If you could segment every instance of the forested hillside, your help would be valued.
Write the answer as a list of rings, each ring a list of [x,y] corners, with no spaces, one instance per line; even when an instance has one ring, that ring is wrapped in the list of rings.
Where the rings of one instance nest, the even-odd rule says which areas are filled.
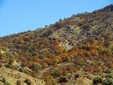
[[[109,5],[102,9],[97,10],[91,13],[86,13],[74,15],[69,18],[65,18],[64,20],[60,20],[54,24],[38,29],[34,31],[29,31],[21,33],[11,35],[0,38],[0,65],[20,71],[30,75],[34,77],[44,79],[46,83],[46,85],[56,85],[64,83],[67,85],[81,85],[81,84],[78,83],[81,77],[85,76],[86,80],[84,80],[83,85],[88,81],[90,82],[86,85],[92,85],[96,83],[96,84],[100,83],[103,85],[111,85],[113,84],[113,72],[112,73],[113,67],[113,5]],[[112,84],[106,84],[106,82],[108,82],[112,83]],[[110,80],[105,80],[107,79],[112,79]],[[77,80],[77,82],[74,81]]]

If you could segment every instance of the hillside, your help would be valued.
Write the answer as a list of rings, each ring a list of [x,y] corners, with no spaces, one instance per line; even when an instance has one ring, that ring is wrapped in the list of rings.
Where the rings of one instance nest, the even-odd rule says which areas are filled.
[[[0,70],[0,85],[45,85],[45,82],[39,79],[34,78],[26,74],[16,71],[15,70],[3,67],[1,67]]]
[[[4,66],[8,68],[14,69],[21,72],[28,74],[36,78],[39,78],[45,81],[47,85],[58,85],[62,84],[71,85],[87,85],[92,85],[96,83],[100,83],[100,85],[113,85],[113,33],[113,6],[112,4],[110,5],[105,7],[101,9],[95,11],[91,13],[86,13],[74,15],[69,18],[63,19],[65,20],[60,20],[54,24],[47,26],[43,28],[37,29],[34,31],[29,31],[21,33],[11,35],[0,38],[0,67]],[[108,82],[112,83],[112,84],[106,84],[104,83]]]

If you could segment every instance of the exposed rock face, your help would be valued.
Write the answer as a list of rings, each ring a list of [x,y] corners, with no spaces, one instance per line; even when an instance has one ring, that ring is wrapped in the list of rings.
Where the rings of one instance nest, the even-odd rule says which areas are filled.
[[[61,41],[62,46],[66,49],[69,50],[75,45],[79,42],[77,42],[78,40],[78,36],[80,32],[79,26],[78,28],[75,24],[75,26],[67,26],[57,30],[49,36],[49,38],[54,39],[60,39]]]

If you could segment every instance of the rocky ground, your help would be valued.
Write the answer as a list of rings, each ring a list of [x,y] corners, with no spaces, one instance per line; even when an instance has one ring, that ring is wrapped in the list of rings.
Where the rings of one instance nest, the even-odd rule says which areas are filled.
[[[26,74],[13,70],[5,67],[1,67],[0,70],[0,85],[45,85],[45,82],[43,80],[34,78]]]

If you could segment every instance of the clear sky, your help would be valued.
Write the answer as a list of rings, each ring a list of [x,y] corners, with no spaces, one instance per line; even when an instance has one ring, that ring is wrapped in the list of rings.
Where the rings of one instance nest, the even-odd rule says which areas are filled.
[[[82,13],[88,11],[86,12],[91,12],[97,9],[103,8],[103,7],[112,3],[112,0],[0,0],[0,37],[15,33],[21,32],[29,30],[34,30],[38,28],[43,27],[46,25],[52,24],[59,20],[60,19],[62,19],[66,17],[70,17],[73,14]]]

